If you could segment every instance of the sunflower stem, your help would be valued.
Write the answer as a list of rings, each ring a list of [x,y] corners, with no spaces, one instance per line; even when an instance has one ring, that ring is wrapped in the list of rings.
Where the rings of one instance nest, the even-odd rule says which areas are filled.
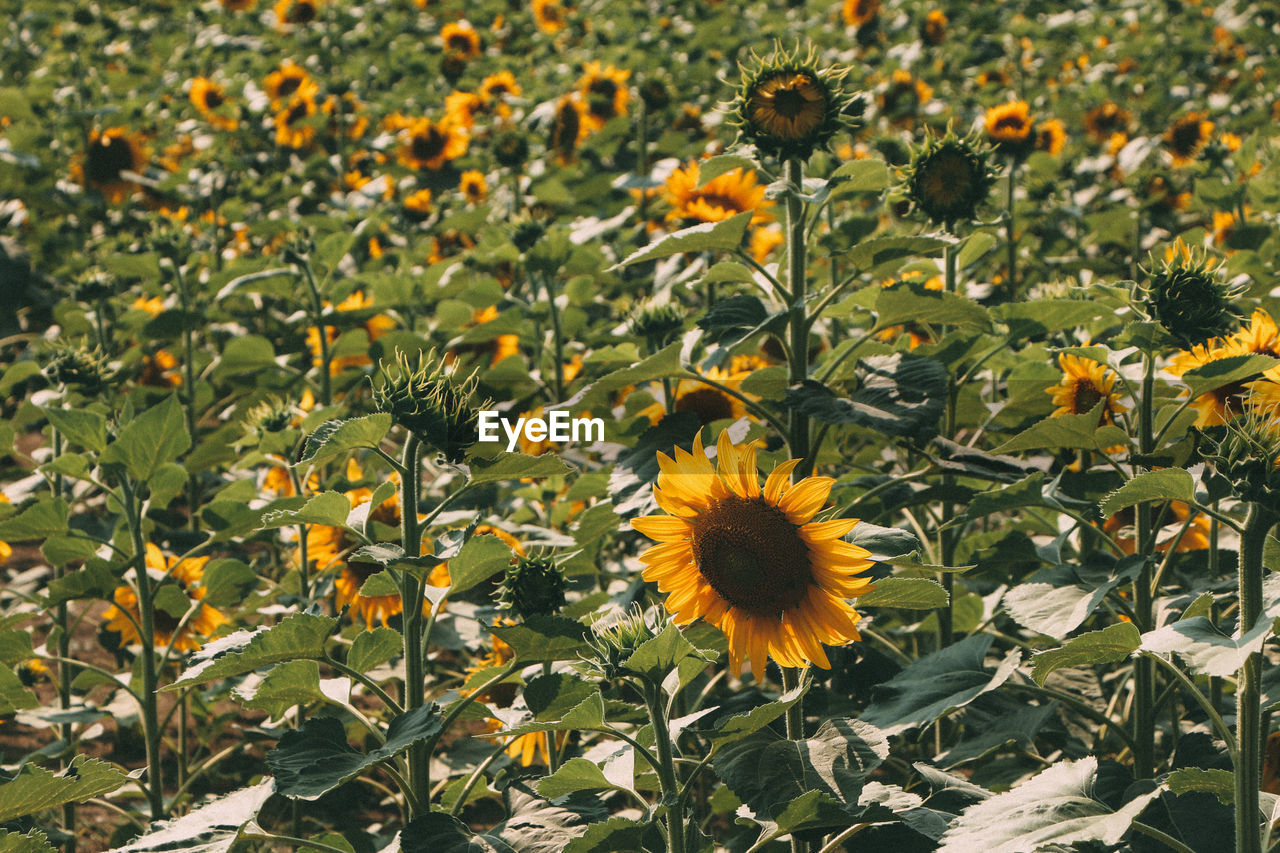
[[[1154,775],[1155,701],[1155,678],[1154,663],[1147,657],[1143,656],[1135,660],[1134,747],[1134,774],[1136,779],[1148,779]],[[1136,515],[1137,553],[1145,555],[1135,583],[1134,596],[1134,623],[1141,633],[1153,630],[1153,571],[1150,556],[1154,549],[1154,532],[1152,528],[1151,503],[1145,502],[1137,505]],[[1145,353],[1142,391],[1139,406],[1139,451],[1145,456],[1151,453],[1154,447],[1153,419],[1154,371],[1154,359],[1150,353]]]
[[[1015,177],[1018,166],[1016,158],[1009,158],[1005,203],[1006,223],[1007,271],[1006,292],[1010,301],[1016,297],[1017,289],[1017,241],[1015,225]]]
[[[403,705],[407,712],[421,707],[425,704],[425,682],[422,609],[423,593],[420,580],[411,572],[406,571],[401,574],[401,590],[403,621],[403,644],[406,672],[406,679]],[[417,515],[421,442],[410,432],[403,448],[400,504],[401,510],[402,547],[406,555],[418,555],[421,550],[421,531]],[[422,743],[410,748],[408,762],[408,782],[414,796],[410,803],[411,818],[430,808],[430,750]]]
[[[1262,823],[1259,795],[1261,781],[1264,731],[1262,727],[1260,689],[1262,657],[1261,652],[1254,652],[1247,657],[1237,676],[1237,698],[1235,788],[1235,825],[1237,853],[1262,853],[1260,830]],[[1240,548],[1239,589],[1240,616],[1238,634],[1243,636],[1254,627],[1262,613],[1263,567],[1263,553],[1266,540],[1278,517],[1274,512],[1257,503],[1252,503],[1249,507]]]
[[[70,658],[70,639],[68,609],[65,601],[59,603],[54,609],[54,622],[58,633],[57,642],[58,655],[62,658]],[[67,803],[62,808],[63,829],[69,836],[63,847],[64,853],[76,853],[75,803]],[[73,675],[71,667],[66,664],[59,664],[59,707],[65,711],[70,709],[71,686]],[[60,459],[64,449],[63,438],[59,430],[51,426],[53,459]],[[61,723],[58,728],[60,738],[69,750],[73,743],[74,731],[71,723]],[[65,487],[63,475],[54,474],[50,487],[55,498],[62,498]],[[65,563],[59,562],[54,568],[54,578],[60,580],[65,574],[66,568]]]
[[[789,365],[789,381],[793,386],[806,381],[809,371],[808,346],[808,317],[806,309],[806,254],[804,205],[799,196],[803,188],[803,162],[794,156],[786,161],[786,177],[789,191],[786,197],[787,213],[787,232],[788,284],[792,299],[789,324],[791,341]],[[814,460],[810,459],[809,418],[796,409],[791,412],[789,441],[792,457],[803,460],[795,471],[795,481],[811,474]]]
[[[645,680],[643,687],[643,694],[654,730],[655,747],[658,764],[656,768],[663,800],[667,807],[668,853],[684,853],[685,849],[683,809],[681,805],[680,791],[673,758],[671,738],[664,704],[661,700],[661,688]]]
[[[140,621],[139,632],[142,649],[141,660],[142,688],[140,697],[143,714],[143,729],[147,761],[147,783],[145,787],[152,821],[164,818],[162,769],[160,763],[161,734],[158,716],[155,635],[154,592],[146,566],[146,548],[142,527],[142,503],[131,480],[126,477],[122,485],[126,520],[133,547],[134,569],[137,581],[137,590]]]
[[[294,254],[292,259],[302,270],[311,296],[313,320],[316,325],[320,350],[321,372],[320,378],[321,404],[326,407],[332,403],[331,357],[327,334],[327,328],[323,321],[324,308],[321,295],[308,259]]]
[[[786,712],[785,721],[787,739],[795,741],[799,741],[805,738],[803,706],[802,695]],[[803,669],[799,668],[780,666],[784,694],[798,689],[803,679]],[[809,849],[808,843],[792,835],[790,842],[792,853],[808,853]]]
[[[954,573],[942,571],[940,579],[947,596],[946,605],[938,611],[939,632],[938,641],[939,650],[949,646],[954,635]],[[947,526],[954,519],[955,507],[949,500],[944,500],[941,506],[941,524],[938,532],[940,561],[943,566],[953,566],[957,539],[954,531]],[[946,406],[944,415],[943,436],[949,440],[955,440],[958,389],[956,377],[948,372]],[[950,244],[944,247],[944,284],[946,292],[953,293],[957,290],[957,247]],[[947,470],[942,477],[944,490],[949,490],[954,483],[954,475]]]

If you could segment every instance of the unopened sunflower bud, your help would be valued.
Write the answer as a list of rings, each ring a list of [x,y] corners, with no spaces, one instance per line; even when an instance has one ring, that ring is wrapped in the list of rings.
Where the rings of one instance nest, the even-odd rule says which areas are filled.
[[[630,324],[634,333],[645,340],[654,351],[658,350],[670,343],[683,329],[684,313],[679,305],[671,303],[645,303],[638,307],[631,319]]]
[[[1236,496],[1243,501],[1259,504],[1276,512],[1280,512],[1280,420],[1273,411],[1251,409],[1239,417],[1229,420],[1225,426],[1201,433],[1202,453],[1216,471],[1229,480]]]
[[[518,130],[504,130],[494,138],[493,149],[493,155],[498,164],[507,168],[518,169],[527,161],[529,153],[529,145],[526,136]]]
[[[1214,338],[1228,335],[1237,328],[1240,318],[1232,303],[1236,292],[1216,272],[1217,261],[1193,251],[1179,238],[1167,252],[1165,262],[1146,289],[1153,318],[1183,346],[1188,349]]]
[[[615,678],[626,673],[626,669],[623,665],[644,643],[656,636],[658,630],[657,623],[663,618],[653,610],[648,613],[634,604],[630,610],[605,616],[593,624],[587,641],[592,650],[589,662],[606,678]]]
[[[43,360],[42,374],[53,384],[64,386],[90,396],[100,393],[112,384],[114,377],[106,358],[98,348],[82,348],[67,344],[53,344],[54,348]]]
[[[280,398],[272,398],[259,403],[248,410],[243,423],[249,431],[261,433],[273,433],[283,431],[292,425],[295,413],[290,405]]]
[[[960,138],[949,128],[945,136],[938,138],[930,135],[922,147],[914,151],[907,172],[905,188],[913,207],[936,225],[951,229],[956,222],[973,220],[977,215],[977,209],[989,196],[994,177],[989,165],[986,151],[970,139]]]
[[[844,111],[853,97],[841,89],[841,81],[848,71],[846,67],[818,68],[816,51],[812,48],[805,54],[777,49],[768,59],[753,55],[750,64],[742,66],[742,83],[733,106],[733,121],[738,126],[741,137],[764,154],[783,160],[791,159],[808,160],[815,150],[826,145],[845,124]]]
[[[497,590],[498,607],[524,620],[531,617],[555,615],[566,603],[565,596],[566,584],[563,572],[555,563],[551,556],[544,554],[533,554],[519,557],[515,563],[507,568],[505,577]]]
[[[384,381],[373,389],[373,401],[378,410],[391,414],[394,421],[408,430],[424,444],[440,453],[451,463],[461,462],[468,448],[477,440],[478,408],[473,402],[477,381],[474,374],[461,381],[456,381],[443,360],[436,358],[434,351],[424,356],[420,351],[414,365],[407,354],[397,349],[392,363],[380,363]]]
[[[111,275],[99,270],[89,270],[79,275],[75,280],[74,289],[75,299],[87,303],[94,303],[100,300],[109,298],[116,293],[117,283]]]
[[[510,240],[521,253],[527,253],[541,240],[545,233],[545,226],[540,222],[534,219],[523,219],[513,224]]]

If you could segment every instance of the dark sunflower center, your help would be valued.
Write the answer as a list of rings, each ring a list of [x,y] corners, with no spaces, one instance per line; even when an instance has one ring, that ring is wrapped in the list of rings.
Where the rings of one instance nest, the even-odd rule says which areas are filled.
[[[453,50],[461,52],[468,52],[472,47],[472,42],[470,38],[463,34],[452,34],[449,39],[449,47]]]
[[[730,399],[723,393],[713,388],[703,386],[680,396],[675,405],[676,411],[688,411],[696,414],[702,424],[706,425],[718,420],[733,418],[733,409]]]
[[[300,88],[303,79],[299,76],[290,75],[285,77],[280,83],[278,89],[278,93],[281,98],[287,97],[292,94]]]
[[[566,104],[557,114],[553,137],[553,147],[560,148],[571,148],[576,143],[580,125],[580,117],[572,105]]]
[[[1222,410],[1224,418],[1229,419],[1235,415],[1241,414],[1245,409],[1245,399],[1248,394],[1245,385],[1247,381],[1252,381],[1252,377],[1248,380],[1243,380],[1213,389],[1210,393],[1218,407]]]
[[[204,95],[204,102],[207,109],[216,109],[224,103],[224,98],[222,94],[215,89],[207,89]]]
[[[347,565],[347,571],[358,581],[357,588],[357,592],[361,585],[380,570],[380,565],[373,563],[366,563],[349,561]]]
[[[1171,134],[1171,148],[1177,153],[1188,156],[1196,151],[1201,141],[1200,122],[1194,119],[1180,121],[1173,128]]]
[[[934,206],[947,207],[966,197],[970,191],[974,182],[973,166],[968,159],[958,152],[944,149],[929,160],[922,169],[920,178],[922,194]]]
[[[133,156],[127,141],[123,139],[104,135],[90,146],[86,154],[85,175],[91,180],[104,183],[119,179],[120,172],[133,169]]]
[[[436,128],[432,127],[426,133],[416,134],[412,137],[411,147],[413,155],[418,160],[430,160],[440,155],[444,149],[446,141],[445,135]]]
[[[1026,128],[1026,124],[1022,117],[1017,115],[1006,115],[998,119],[995,123],[994,128],[998,131],[1008,131],[1017,134],[1023,133]]]
[[[735,495],[714,502],[693,521],[692,548],[698,570],[719,595],[733,606],[754,615],[777,616],[803,602],[812,581],[810,552],[796,527],[780,509],[760,498],[742,498]]]
[[[1092,382],[1087,379],[1078,379],[1075,386],[1073,401],[1073,411],[1077,414],[1087,413],[1104,398],[1102,392],[1094,386]]]
[[[311,3],[304,0],[295,4],[288,14],[288,19],[289,23],[298,24],[304,24],[313,21],[316,17],[316,11],[315,6]]]
[[[794,84],[786,88],[781,88],[774,92],[774,108],[779,115],[789,119],[794,119],[804,112],[809,102],[802,90],[801,85]]]
[[[293,122],[306,116],[307,112],[307,104],[305,100],[297,99],[290,107],[286,119],[287,124],[292,124]]]

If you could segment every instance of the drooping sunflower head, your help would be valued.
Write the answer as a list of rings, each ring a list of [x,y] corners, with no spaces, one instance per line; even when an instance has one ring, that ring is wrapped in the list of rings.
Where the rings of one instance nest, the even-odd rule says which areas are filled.
[[[1171,156],[1173,166],[1185,166],[1191,164],[1210,140],[1215,126],[1213,122],[1207,120],[1207,113],[1203,111],[1191,111],[1176,119],[1163,136],[1164,143]]]
[[[988,152],[971,139],[958,137],[949,128],[947,134],[940,138],[929,134],[923,146],[913,151],[911,162],[906,173],[905,189],[914,209],[922,213],[933,223],[949,229],[956,223],[976,219],[978,207],[987,200],[995,177],[988,160]]]
[[[800,460],[779,463],[761,489],[754,446],[735,446],[724,430],[718,440],[716,466],[708,460],[698,436],[690,452],[676,447],[674,459],[660,452],[657,457],[660,470],[653,497],[667,514],[633,519],[632,527],[660,543],[642,554],[643,577],[668,595],[665,605],[679,625],[701,618],[726,633],[731,669],[737,675],[748,658],[758,677],[770,656],[781,666],[799,667],[809,664],[830,668],[824,645],[843,645],[859,637],[856,626],[859,616],[846,600],[869,591],[871,583],[858,575],[872,564],[867,551],[842,540],[858,524],[856,519],[813,520],[825,504],[835,480],[811,476],[791,485],[788,479]]]
[[[492,151],[495,161],[501,166],[512,169],[518,169],[527,161],[529,153],[529,145],[527,137],[523,132],[513,129],[509,129],[501,132],[494,137],[492,145]]]
[[[434,352],[426,354],[419,352],[415,363],[411,361],[409,355],[397,348],[392,363],[380,362],[383,382],[373,387],[373,402],[380,411],[390,413],[396,423],[408,430],[428,447],[433,448],[453,463],[461,462],[467,450],[476,441],[480,407],[485,409],[486,403],[476,404],[474,398],[477,382],[475,374],[458,381],[447,368],[445,360],[436,358]]]
[[[78,169],[82,184],[86,187],[97,190],[113,203],[123,200],[137,187],[136,183],[128,178],[127,173],[140,173],[146,164],[147,151],[142,137],[122,127],[113,127],[105,130],[94,129],[90,133],[89,142]]]
[[[1165,261],[1156,271],[1146,290],[1152,316],[1186,349],[1216,338],[1229,334],[1238,326],[1239,316],[1232,302],[1237,292],[1215,272],[1219,262],[1203,253],[1193,252],[1179,237],[1166,253]]]
[[[670,302],[647,302],[638,306],[632,315],[631,322],[632,331],[639,337],[644,339],[652,352],[659,350],[671,342],[684,328],[684,312],[680,305]]]
[[[753,145],[764,154],[783,160],[791,159],[808,160],[815,150],[826,145],[845,124],[843,115],[854,96],[844,91],[841,84],[849,69],[843,67],[818,68],[816,51],[811,48],[806,55],[777,49],[767,59],[755,55],[742,69],[742,83],[732,109],[735,123],[743,140]]]
[[[674,170],[663,184],[663,196],[672,208],[667,219],[687,225],[722,221],[743,212],[752,211],[751,225],[759,225],[774,220],[769,210],[771,203],[765,199],[765,187],[758,183],[755,172],[740,168],[718,175],[703,184],[701,180],[699,164],[695,161]]]
[[[1072,354],[1064,353],[1059,356],[1058,363],[1064,374],[1060,383],[1046,390],[1057,407],[1050,417],[1088,413],[1102,402],[1099,425],[1113,423],[1115,414],[1128,410],[1119,401],[1120,394],[1113,390],[1117,379],[1116,375],[1101,363]]]
[[[548,142],[548,148],[556,153],[558,160],[563,163],[571,162],[574,158],[577,144],[588,136],[588,127],[585,118],[586,107],[575,92],[564,96],[557,101],[552,119]]]
[[[520,555],[508,568],[496,592],[499,609],[525,620],[535,616],[549,616],[557,614],[565,605],[566,580],[563,571],[549,554]]]
[[[610,119],[626,114],[630,94],[627,81],[632,73],[628,70],[619,69],[611,65],[606,67],[596,60],[585,65],[583,74],[576,87],[586,106],[584,116],[590,129],[598,130]]]
[[[985,129],[988,141],[1001,153],[1020,158],[1026,156],[1034,148],[1033,124],[1028,105],[1025,101],[1018,100],[995,107],[987,111],[984,120]]]

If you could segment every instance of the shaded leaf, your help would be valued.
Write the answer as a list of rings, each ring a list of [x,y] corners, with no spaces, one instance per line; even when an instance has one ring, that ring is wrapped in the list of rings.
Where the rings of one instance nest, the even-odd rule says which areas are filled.
[[[939,608],[947,605],[948,594],[939,582],[926,578],[888,577],[876,581],[872,589],[857,599],[858,607],[887,607],[922,610]]]
[[[1195,483],[1191,474],[1182,468],[1165,468],[1142,473],[1107,495],[1100,504],[1100,510],[1104,516],[1114,515],[1121,510],[1141,503],[1155,501],[1176,500],[1191,503],[1194,499]]]
[[[1133,623],[1124,622],[1111,625],[1099,630],[1086,633],[1072,639],[1061,648],[1037,653],[1033,659],[1033,678],[1041,687],[1050,674],[1059,668],[1115,663],[1123,660],[1132,654],[1142,644],[1142,637]]]
[[[147,833],[124,846],[113,849],[110,853],[158,853],[165,851],[181,850],[190,853],[226,853],[238,839],[245,824],[254,819],[272,792],[272,780],[266,779],[253,786],[242,789],[198,807],[180,818],[154,823]]]
[[[540,478],[566,475],[575,470],[553,453],[548,453],[538,456],[509,452],[502,452],[492,461],[475,459],[470,462],[470,472],[469,483],[473,485],[503,482],[525,478]]]
[[[513,648],[517,660],[523,663],[579,659],[580,655],[589,649],[586,640],[587,628],[579,622],[561,617],[535,616],[518,625],[493,627],[489,630]]]
[[[615,269],[646,261],[655,260],[686,252],[705,251],[731,251],[740,246],[754,212],[749,210],[716,223],[702,223],[672,233],[640,249],[615,265]]]
[[[273,627],[233,633],[205,645],[193,658],[194,663],[175,682],[164,689],[172,690],[191,685],[242,674],[283,661],[299,659],[324,660],[326,641],[338,624],[338,619],[307,613],[290,615]]]
[[[80,802],[115,791],[127,780],[126,775],[105,761],[78,754],[66,770],[56,773],[31,764],[22,765],[14,779],[0,785],[0,824],[26,815],[58,807],[64,804]]]
[[[392,424],[391,414],[377,413],[371,415],[347,419],[331,420],[320,425],[306,440],[302,453],[297,461],[297,465],[311,464],[316,465],[334,458],[356,448],[376,447],[386,435]]]
[[[163,465],[174,460],[191,446],[191,437],[187,431],[184,412],[176,394],[166,397],[164,402],[152,407],[123,426],[115,439],[101,453],[101,463],[122,466],[135,481],[146,482]]]
[[[787,391],[783,405],[824,423],[837,424],[853,424],[893,436],[915,436],[933,428],[942,414],[945,404],[947,373],[942,365],[931,359],[906,353],[870,357],[859,361],[859,387],[847,398],[841,398],[824,385],[813,380],[805,380]]]
[[[1184,767],[1176,770],[1169,774],[1166,783],[1172,792],[1179,795],[1192,792],[1212,793],[1224,805],[1232,805],[1234,801],[1234,776],[1232,772],[1218,769],[1207,769],[1196,767]]]
[[[1263,644],[1272,627],[1270,621],[1264,617],[1244,637],[1229,637],[1219,632],[1207,617],[1195,617],[1176,622],[1142,635],[1141,650],[1161,654],[1176,653],[1194,674],[1227,677],[1234,676],[1250,654],[1261,652]]]

